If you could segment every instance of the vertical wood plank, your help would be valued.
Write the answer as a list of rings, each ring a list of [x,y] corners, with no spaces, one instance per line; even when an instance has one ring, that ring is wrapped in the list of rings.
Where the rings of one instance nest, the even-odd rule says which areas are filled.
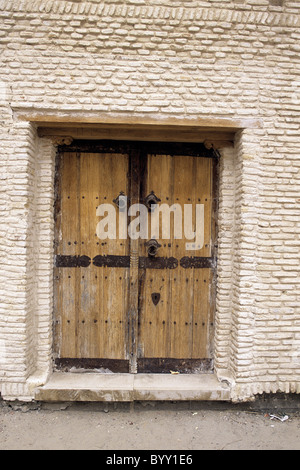
[[[193,329],[192,321],[193,299],[193,281],[194,269],[184,269],[179,265],[173,278],[172,289],[172,301],[171,338],[171,357],[176,358],[191,358],[192,331]],[[192,204],[192,196],[194,184],[194,163],[195,157],[183,156],[174,156],[174,178],[173,182],[174,188],[174,203],[181,205],[183,217],[184,220],[184,204]],[[182,224],[182,239],[172,239],[173,252],[175,257],[179,260],[186,255],[191,256],[193,252],[186,252],[186,239],[184,235],[184,227]]]
[[[211,335],[211,326],[214,309],[214,300],[211,296],[211,269],[185,269],[179,265],[176,270],[145,270],[142,288],[143,292],[140,296],[143,300],[140,307],[140,350],[146,358],[200,359],[211,357],[210,345]],[[161,229],[158,241],[162,245],[157,256],[177,258],[178,262],[185,256],[208,257],[212,255],[213,232],[212,225],[212,160],[205,158],[186,156],[157,155],[148,155],[148,170],[144,196],[152,191],[161,199],[161,204],[179,204],[184,219],[184,204],[191,204],[193,208],[193,222],[192,231],[196,230],[196,204],[204,204],[204,244],[201,250],[186,250],[186,243],[193,241],[186,239],[182,224],[182,239],[175,239],[174,234],[174,218],[171,214],[171,236],[169,240],[163,240]],[[152,303],[151,294],[160,293],[160,300],[156,306]],[[144,244],[140,243],[141,255],[148,256]]]
[[[105,357],[109,357],[115,359],[124,359],[128,354],[127,338],[125,328],[128,305],[128,295],[127,295],[129,275],[128,274],[129,268],[115,268],[103,267],[103,285],[103,290],[104,308],[105,312],[102,325],[107,340],[105,348]],[[127,181],[128,165],[128,155],[106,154],[104,157],[104,166],[102,170],[101,183],[104,190],[105,187],[104,203],[113,204],[113,200],[122,192],[128,195],[128,185]],[[104,242],[102,254],[108,255],[110,254],[122,256],[128,253],[128,240],[123,240],[119,239],[119,209],[115,205],[116,213],[116,221],[117,225],[116,230],[117,240],[107,238]]]
[[[108,203],[112,204],[115,197],[122,191],[127,192],[128,154],[78,153],[65,152],[62,156],[60,194],[61,207],[56,229],[56,253],[62,255],[78,256],[83,254],[91,259],[90,267],[68,268],[56,268],[55,274],[57,278],[56,291],[56,313],[58,320],[57,333],[57,350],[60,358],[78,358],[125,359],[128,355],[128,338],[126,326],[128,307],[128,292],[129,268],[95,267],[92,261],[96,255],[129,255],[128,240],[119,240],[117,226],[117,239],[99,240],[96,234],[96,227],[99,219],[96,215],[96,210],[99,204]],[[116,210],[117,222],[119,216]]]
[[[130,238],[130,280],[128,320],[129,328],[129,341],[131,349],[130,354],[130,372],[136,375],[137,371],[138,343],[138,327],[139,313],[138,309],[139,305],[139,240]],[[130,156],[130,205],[138,204],[140,200],[140,158],[141,152],[137,149],[133,149]]]
[[[143,301],[140,308],[140,322],[141,348],[145,357],[169,357],[170,351],[170,340],[169,336],[170,326],[171,299],[170,292],[171,285],[170,280],[171,271],[167,270],[146,269],[144,270]],[[169,203],[172,190],[172,156],[148,155],[147,158],[147,175],[143,200],[152,191],[161,199],[161,203]],[[158,241],[162,245],[157,256],[162,257],[167,257],[171,256],[171,249],[170,240],[162,240],[162,234],[160,230]],[[145,245],[146,240],[141,240],[140,245],[141,256],[147,257],[147,251]],[[152,294],[158,294],[161,298],[156,306],[152,300]],[[151,214],[150,212],[148,217],[149,235],[151,239]],[[172,232],[172,222],[171,224],[171,234]]]
[[[209,346],[210,346],[209,337],[211,318],[211,312],[214,308],[211,304],[211,269],[201,269],[195,271],[193,290],[194,290],[193,332],[192,355],[193,358],[203,358],[210,357],[210,353]],[[196,203],[204,205],[204,247],[198,252],[197,256],[211,257],[212,251],[212,245],[213,241],[212,234],[212,163],[210,159],[196,159],[196,168],[195,172],[196,176],[195,193],[194,199]]]
[[[60,226],[56,229],[57,253],[64,253],[67,255],[77,255],[77,248],[74,242],[78,234],[78,226],[75,219],[70,218],[69,214],[78,211],[77,186],[78,171],[76,153],[72,153],[62,157],[61,168],[61,205]],[[76,357],[77,339],[76,297],[77,272],[68,268],[59,268],[59,298],[57,311],[60,312],[61,319],[60,344],[60,354],[69,357]]]
[[[98,339],[100,346],[99,357],[113,359],[124,359],[128,356],[127,338],[125,328],[128,305],[128,278],[129,280],[128,268],[113,268],[105,267],[96,267],[96,272],[99,280],[98,287],[101,312],[99,319],[100,326]],[[113,201],[122,190],[126,195],[128,192],[127,182],[128,162],[128,156],[121,154],[101,154],[100,159],[100,164],[98,176],[99,194],[99,204],[113,204]],[[103,240],[96,238],[98,247],[97,254],[104,255],[125,255],[128,251],[128,240],[119,240],[118,235],[118,227],[117,225],[116,239],[107,238]],[[116,220],[118,221],[119,214],[116,205],[115,208]]]

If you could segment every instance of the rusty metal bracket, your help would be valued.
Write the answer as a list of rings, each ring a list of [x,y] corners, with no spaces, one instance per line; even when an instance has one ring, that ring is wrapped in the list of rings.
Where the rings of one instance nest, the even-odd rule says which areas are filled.
[[[138,262],[139,269],[176,269],[179,263],[177,259],[173,257],[161,257],[150,256],[146,257],[139,257]],[[112,255],[98,255],[92,260],[94,266],[101,267],[130,268],[130,256]],[[55,266],[59,268],[89,267],[91,263],[91,258],[87,256],[56,255],[55,260]],[[216,268],[216,258],[200,257],[183,257],[180,261],[180,266],[186,269],[193,268],[197,269],[206,268]]]
[[[170,257],[171,258],[163,257],[140,257],[139,262],[139,268],[142,269],[176,269],[178,266],[178,261],[176,258]]]
[[[56,267],[61,268],[66,268],[83,267],[87,267],[89,266],[91,262],[91,258],[87,256],[78,256],[60,255],[56,255],[55,264]]]
[[[195,269],[202,268],[213,268],[216,266],[216,262],[215,258],[203,257],[182,257],[180,261],[180,266],[186,269],[191,268],[197,268]]]
[[[130,266],[130,258],[129,256],[113,255],[97,255],[97,256],[93,258],[93,265],[99,267],[104,267],[123,268],[129,268]]]

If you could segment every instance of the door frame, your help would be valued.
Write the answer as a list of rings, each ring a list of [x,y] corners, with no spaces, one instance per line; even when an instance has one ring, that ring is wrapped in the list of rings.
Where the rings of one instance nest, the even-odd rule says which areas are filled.
[[[55,187],[55,215],[59,204],[59,162],[61,153],[70,152],[96,153],[107,152],[126,153],[130,154],[129,183],[129,196],[132,204],[140,202],[142,188],[141,181],[143,177],[143,170],[140,155],[143,151],[149,154],[157,152],[163,154],[195,156],[207,158],[211,158],[213,162],[212,191],[212,238],[215,242],[212,247],[211,258],[217,260],[217,231],[218,209],[218,173],[219,153],[212,148],[208,149],[201,143],[181,143],[134,141],[98,141],[76,140],[69,145],[65,144],[58,146],[56,162]],[[130,262],[129,296],[128,309],[128,330],[127,334],[129,341],[129,373],[137,373],[139,317],[140,302],[139,289],[140,278],[139,261],[139,239],[133,240],[129,239],[131,257]],[[194,360],[185,360],[177,363],[189,374],[195,370],[205,372],[213,372],[214,330],[214,322],[216,307],[216,282],[217,270],[215,265],[213,271],[213,276],[210,295],[212,312],[210,316],[213,320],[213,325],[210,325],[209,331],[210,359],[205,358],[200,361]],[[96,359],[59,359],[58,354],[58,339],[54,329],[54,352],[56,356],[56,365],[59,369],[68,370],[72,367],[95,368],[104,367],[116,372],[128,372],[125,361],[112,360],[108,359],[100,361]],[[142,372],[162,373],[170,369],[171,362],[168,358],[155,361],[145,361]]]
[[[120,126],[126,126],[126,137],[134,139],[135,128],[142,124],[144,135],[157,134],[156,130],[162,131],[172,125],[178,141],[208,142],[221,152],[220,171],[220,210],[219,229],[222,235],[218,250],[218,286],[215,333],[215,374],[219,377],[236,377],[246,383],[235,390],[236,396],[246,398],[256,391],[259,383],[250,388],[247,379],[253,363],[255,304],[251,304],[245,321],[245,303],[249,304],[249,296],[255,297],[255,266],[247,278],[249,286],[241,290],[236,281],[239,271],[244,268],[250,255],[256,256],[257,245],[252,243],[257,231],[257,197],[253,197],[257,184],[257,179],[252,179],[253,167],[245,164],[245,159],[254,158],[261,151],[257,137],[265,125],[262,119],[255,117],[246,118],[238,115],[231,117],[203,117],[187,115],[177,117],[126,113],[120,114],[65,110],[61,109],[51,110],[41,107],[31,109],[15,108],[15,116],[17,125],[15,134],[22,157],[35,165],[35,171],[23,185],[30,195],[34,184],[34,204],[30,204],[28,217],[35,220],[34,228],[29,224],[29,235],[34,234],[34,244],[25,251],[30,273],[26,285],[34,302],[22,310],[22,318],[28,325],[20,356],[29,366],[24,369],[24,384],[16,384],[10,381],[2,385],[2,395],[10,398],[33,397],[33,384],[45,384],[55,368],[53,358],[53,235],[54,169],[57,146],[64,141],[87,136],[82,130],[84,126],[91,139],[101,138],[97,129],[105,127],[110,134],[107,138],[118,139]],[[242,209],[243,203],[249,207],[252,217],[249,222]],[[245,335],[247,330],[247,347],[240,341]],[[223,131],[230,132],[230,139],[224,139]],[[240,353],[244,358],[246,350],[247,360],[239,362]],[[169,141],[169,131],[165,133],[165,141]],[[248,233],[242,230],[245,224],[249,227]],[[34,338],[33,347],[27,349],[26,344],[31,344]],[[250,183],[245,186],[247,176]],[[184,135],[189,128],[188,137]],[[245,243],[239,243],[242,238]]]

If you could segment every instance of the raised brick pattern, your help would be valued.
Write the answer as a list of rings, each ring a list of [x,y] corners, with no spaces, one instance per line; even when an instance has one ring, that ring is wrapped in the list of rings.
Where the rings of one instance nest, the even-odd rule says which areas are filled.
[[[232,399],[237,400],[248,399],[261,392],[300,392],[300,136],[300,5],[298,1],[278,0],[241,0],[173,1],[169,0],[81,1],[1,0],[0,5],[0,106],[1,164],[0,183],[0,390],[4,398],[32,399],[34,384],[43,383],[51,368],[53,225],[52,211],[55,147],[46,139],[38,139],[34,125],[18,120],[20,114],[52,114],[58,116],[124,116],[191,119],[200,117],[221,118],[260,118],[264,124],[262,128],[237,132],[234,149],[223,149],[220,172],[219,268],[215,347],[216,374],[232,383]]]

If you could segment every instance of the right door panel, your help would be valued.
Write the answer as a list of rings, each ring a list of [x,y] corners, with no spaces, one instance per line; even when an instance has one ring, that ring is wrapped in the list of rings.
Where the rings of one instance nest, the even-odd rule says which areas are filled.
[[[140,269],[139,323],[138,372],[166,372],[175,371],[182,372],[212,370],[212,336],[214,308],[214,283],[215,207],[213,178],[215,161],[210,158],[181,155],[169,155],[156,153],[147,155],[147,161],[142,188],[141,200],[145,201],[149,195],[154,195],[159,202],[149,210],[149,236],[160,244],[156,256],[155,269]],[[145,241],[140,240],[140,256],[149,258],[149,249]],[[176,259],[177,265],[170,261]]]

